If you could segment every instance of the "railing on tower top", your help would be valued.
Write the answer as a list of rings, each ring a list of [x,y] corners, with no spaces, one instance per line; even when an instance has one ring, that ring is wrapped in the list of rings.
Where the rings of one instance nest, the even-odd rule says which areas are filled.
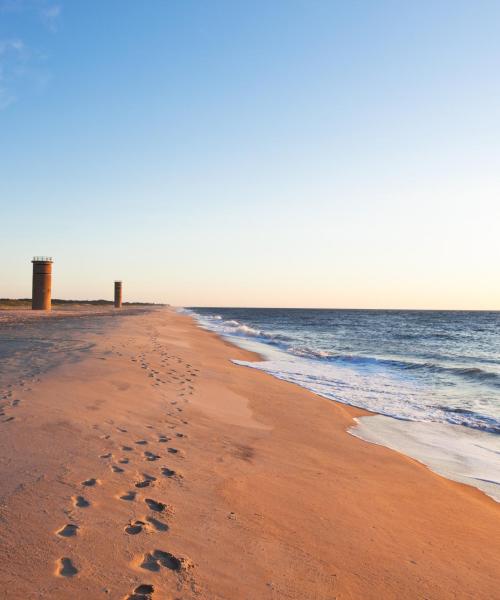
[[[34,256],[32,260],[32,262],[53,262],[53,258],[52,257],[38,256]]]

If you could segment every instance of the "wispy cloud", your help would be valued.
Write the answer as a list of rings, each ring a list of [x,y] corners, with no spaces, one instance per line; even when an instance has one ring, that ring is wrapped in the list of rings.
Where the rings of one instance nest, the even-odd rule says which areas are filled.
[[[5,39],[0,41],[0,57],[7,53],[9,50],[17,52],[21,52],[24,48],[24,44],[22,40],[18,39]]]
[[[50,78],[50,73],[45,64],[45,53],[39,49],[32,48],[23,40],[13,34],[12,37],[0,38],[0,110],[7,108],[15,102],[22,89],[39,91],[45,88]],[[3,14],[2,20],[8,25],[9,14],[14,15],[24,14],[23,18],[30,18],[52,33],[56,32],[59,27],[62,9],[61,5],[45,0],[0,0],[0,14]]]
[[[21,66],[25,49],[25,45],[23,41],[17,38],[12,39],[0,39],[0,110],[6,108],[15,101],[16,97],[14,90],[13,81],[16,77],[16,69]]]
[[[35,15],[48,30],[55,33],[58,29],[62,12],[62,8],[61,4],[52,2],[49,0],[0,0],[0,13],[8,14],[11,13],[25,13]]]
[[[52,32],[57,31],[59,25],[62,9],[60,5],[55,4],[53,5],[48,5],[40,9],[40,16],[42,21],[47,28]]]

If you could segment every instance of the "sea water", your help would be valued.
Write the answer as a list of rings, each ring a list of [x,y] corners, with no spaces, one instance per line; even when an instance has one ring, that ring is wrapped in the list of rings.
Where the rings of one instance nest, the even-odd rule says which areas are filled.
[[[280,379],[295,383],[326,398],[372,411],[378,415],[359,418],[350,433],[373,443],[382,444],[404,453],[426,464],[435,471],[452,479],[476,486],[500,502],[500,312],[373,310],[247,309],[240,308],[190,308],[202,327],[212,330],[263,357],[259,362],[234,361],[239,364],[265,371]]]

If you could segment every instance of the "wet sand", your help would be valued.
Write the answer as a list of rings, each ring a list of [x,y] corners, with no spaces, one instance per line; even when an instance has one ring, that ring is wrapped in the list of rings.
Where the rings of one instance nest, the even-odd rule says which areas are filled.
[[[101,314],[95,326],[64,329],[61,341],[52,333],[52,360],[33,371],[17,358],[2,357],[0,416],[0,597],[66,599],[125,598],[161,600],[178,598],[233,599],[490,599],[499,597],[500,506],[477,490],[439,477],[417,462],[385,448],[368,444],[346,433],[354,417],[368,413],[326,400],[260,372],[230,363],[231,359],[251,360],[252,355],[196,327],[193,321],[166,308],[113,317]],[[33,361],[43,348],[24,353],[25,361]],[[28,325],[22,314],[15,324],[17,333]],[[72,339],[71,360],[66,360],[68,338]]]

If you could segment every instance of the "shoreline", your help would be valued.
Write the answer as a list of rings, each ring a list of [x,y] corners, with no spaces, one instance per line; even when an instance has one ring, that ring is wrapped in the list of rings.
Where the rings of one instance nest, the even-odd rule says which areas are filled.
[[[0,493],[0,518],[4,527],[0,550],[7,558],[0,566],[0,582],[13,598],[129,598],[140,584],[154,586],[153,600],[176,598],[237,599],[353,599],[450,598],[490,599],[497,593],[500,522],[499,506],[476,489],[445,479],[400,453],[359,440],[346,431],[356,417],[371,413],[331,401],[255,369],[242,369],[230,361],[259,358],[197,326],[192,318],[164,308],[121,319],[99,320],[102,330],[74,333],[93,345],[73,363],[65,363],[9,389],[0,428],[0,466],[4,475]],[[77,525],[77,536],[66,537],[58,532],[67,524]],[[63,560],[68,560],[77,573],[64,575]],[[126,532],[131,525],[140,529],[136,535]],[[78,506],[80,495],[90,506]]]
[[[232,361],[238,365],[260,370],[279,380],[289,382],[326,400],[365,411],[346,431],[367,443],[380,445],[418,461],[433,472],[450,480],[476,488],[496,502],[500,502],[500,436],[490,431],[449,422],[414,419],[372,409],[347,398],[338,399],[326,390],[322,391],[298,375],[302,366],[309,374],[311,367],[300,362],[308,359],[290,355],[286,348],[269,344],[259,331],[254,332],[255,338],[244,334],[231,334],[217,328],[218,320],[213,323],[195,310],[181,307],[178,311],[191,317],[202,330],[212,332],[233,345],[256,354],[259,358],[252,360]],[[290,359],[294,360],[291,374],[286,367]],[[282,372],[276,370],[275,364],[281,364]]]

